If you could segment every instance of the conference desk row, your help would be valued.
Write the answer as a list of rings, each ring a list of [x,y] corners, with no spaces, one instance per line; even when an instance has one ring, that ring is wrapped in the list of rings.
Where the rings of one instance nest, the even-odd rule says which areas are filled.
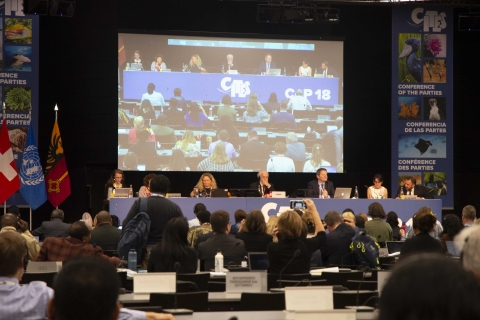
[[[230,319],[243,320],[291,320],[298,319],[299,313],[296,314],[292,312],[282,311],[236,311],[234,312],[198,312],[191,315],[183,315],[175,316],[175,320],[226,320]],[[312,317],[305,315],[303,319],[311,319],[334,320],[339,319],[340,314],[347,312],[349,312],[344,310],[333,310],[329,311],[321,312]],[[378,311],[372,312],[356,312],[347,319],[366,320],[373,320],[378,318]]]
[[[170,198],[171,201],[179,205],[185,217],[189,220],[194,219],[193,207],[198,203],[204,203],[208,211],[213,212],[217,210],[226,210],[230,215],[230,220],[232,224],[235,220],[233,215],[236,210],[242,209],[247,212],[256,209],[260,209],[265,217],[276,215],[289,209],[291,199],[287,198]],[[328,211],[336,211],[340,213],[346,208],[350,208],[357,214],[362,212],[367,214],[369,205],[374,202],[379,202],[383,207],[386,213],[390,211],[396,212],[400,220],[404,222],[408,221],[417,212],[420,207],[427,206],[431,208],[433,213],[441,219],[442,205],[442,199],[422,200],[408,200],[386,199],[379,200],[369,199],[313,199],[322,219]],[[110,214],[118,216],[120,221],[123,221],[127,215],[133,203],[138,198],[110,198]]]

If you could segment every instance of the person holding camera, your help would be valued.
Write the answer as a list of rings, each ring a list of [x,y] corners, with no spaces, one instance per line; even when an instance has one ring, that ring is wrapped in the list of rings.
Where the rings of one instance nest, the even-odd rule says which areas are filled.
[[[26,221],[19,219],[15,214],[7,213],[1,217],[0,228],[0,233],[12,231],[10,232],[17,232],[18,227],[18,232],[22,237],[25,241],[26,246],[28,250],[28,260],[34,260],[38,253],[40,249],[40,247],[33,235],[28,231],[28,225]]]

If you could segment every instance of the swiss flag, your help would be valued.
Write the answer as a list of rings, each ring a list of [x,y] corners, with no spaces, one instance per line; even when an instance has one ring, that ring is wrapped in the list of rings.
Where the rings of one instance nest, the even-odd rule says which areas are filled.
[[[4,118],[2,125],[0,136],[0,203],[6,202],[5,201],[20,188],[20,182],[13,156],[11,145],[8,134],[8,130],[7,128],[6,121]]]

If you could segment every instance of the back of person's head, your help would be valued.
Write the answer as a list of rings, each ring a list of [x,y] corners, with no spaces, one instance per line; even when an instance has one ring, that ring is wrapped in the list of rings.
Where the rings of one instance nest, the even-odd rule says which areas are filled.
[[[277,141],[274,146],[275,152],[278,155],[285,154],[287,152],[287,148],[285,143],[281,141]]]
[[[469,228],[469,234],[465,240],[462,253],[462,262],[465,268],[472,271],[480,282],[480,249],[479,251],[480,245],[480,226],[473,226]]]
[[[137,131],[136,130],[136,135],[138,142],[144,142],[148,139],[149,139],[152,134],[151,133],[147,128],[142,128]]]
[[[350,211],[346,211],[342,213],[342,218],[344,219],[348,219],[352,221],[355,219],[355,215]]]
[[[179,88],[175,88],[174,91],[174,95],[177,96],[181,96],[182,92],[183,91]]]
[[[286,110],[288,106],[288,100],[284,100],[286,99],[282,100],[281,99],[280,106],[280,110]]]
[[[230,217],[228,212],[223,210],[217,210],[212,213],[210,219],[210,223],[212,228],[212,232],[222,234],[220,233],[225,233],[230,222]]]
[[[18,218],[16,215],[9,213],[6,214],[0,217],[0,229],[6,227],[12,227],[17,228]]]
[[[244,210],[240,209],[234,212],[234,218],[236,223],[240,223],[243,220],[247,218],[247,214]]]
[[[338,212],[336,211],[330,211],[325,215],[324,219],[324,223],[325,221],[326,225],[332,227],[343,222],[342,218]]]
[[[169,190],[170,186],[170,182],[168,178],[166,176],[159,174],[161,175],[157,175],[151,179],[150,184],[150,191],[153,193],[157,193],[166,194]]]
[[[169,109],[172,110],[173,108],[177,108],[179,102],[178,101],[176,98],[173,98],[169,100]]]
[[[199,212],[204,211],[206,210],[206,206],[202,203],[198,203],[194,205],[193,212],[197,215]]]
[[[288,132],[286,135],[286,140],[287,138],[290,142],[291,143],[297,142],[298,141],[298,137],[296,133],[294,132]]]
[[[265,218],[261,210],[252,210],[247,216],[245,223],[246,232],[253,234],[265,234],[267,229]]]
[[[248,138],[251,139],[257,139],[258,137],[258,133],[254,130],[250,130],[248,133]]]
[[[143,185],[147,187],[148,187],[150,182],[152,178],[156,176],[156,175],[152,173],[153,174],[150,174],[146,175],[143,179]]]
[[[221,104],[227,105],[229,106],[233,104],[231,98],[231,96],[229,95],[224,95],[222,98],[221,102],[223,103]]]
[[[279,238],[284,239],[294,239],[302,237],[302,229],[304,224],[301,218],[298,213],[292,210],[289,210],[282,213],[278,219],[277,225],[278,229],[278,234]]]
[[[398,218],[397,214],[393,211],[389,211],[387,215],[386,222],[393,228],[395,226],[399,227],[398,226],[399,222],[398,223]]]
[[[166,126],[167,124],[167,116],[163,114],[160,114],[157,118],[157,124],[161,126]],[[174,100],[176,100],[175,98]]]
[[[177,217],[169,220],[165,226],[163,234],[162,242],[156,245],[157,248],[160,247],[162,264],[159,268],[155,267],[155,271],[160,272],[171,272],[175,271],[175,265],[177,262],[184,261],[187,254],[188,244],[187,237],[189,228],[187,220],[183,217]]]
[[[300,216],[307,227],[307,232],[310,234],[316,233],[315,232],[316,229],[313,215],[310,211],[306,211]]]
[[[354,211],[350,208],[347,208],[343,210],[342,213],[342,214],[348,212],[353,213],[351,214],[355,215]]]
[[[422,233],[427,233],[431,231],[434,227],[436,223],[437,219],[436,218],[432,213],[426,212],[420,212],[422,213],[417,213],[413,218],[412,227]]]
[[[296,94],[296,96],[303,96],[303,90],[301,89],[297,89]]]
[[[169,220],[165,226],[163,234],[162,242],[169,246],[175,243],[186,245],[188,244],[187,239],[188,229],[189,231],[187,220],[183,217],[177,217]]]
[[[98,212],[96,216],[97,226],[98,226],[101,224],[112,224],[112,220],[110,215],[108,211],[103,211],[105,210]]]
[[[64,219],[64,211],[60,209],[54,209],[51,213],[51,219],[58,219],[63,221]]]
[[[0,235],[0,277],[13,277],[20,270],[18,269],[23,269],[23,265],[24,259],[27,254],[27,248],[24,240],[21,235],[15,232],[2,232]]]
[[[15,215],[18,216],[20,215],[20,211],[18,206],[14,205],[7,207],[7,212],[5,213],[10,213]]]
[[[119,217],[115,215],[111,215],[112,222],[112,226],[117,227],[119,227],[120,221],[119,222]]]
[[[462,209],[462,215],[466,220],[470,220],[472,221],[476,219],[476,210],[474,206],[468,205]]]
[[[373,218],[385,219],[386,218],[386,214],[383,207],[380,203],[376,202],[374,202],[370,204],[368,208],[368,215],[369,215]]]
[[[105,320],[116,319],[119,311],[117,305],[119,286],[119,282],[116,270],[105,261],[98,257],[83,257],[79,259],[72,260],[65,264],[55,279],[53,287],[55,293],[53,301],[49,305],[49,315],[51,319],[62,320],[77,320],[92,319]]]
[[[86,237],[87,239],[91,233],[91,231],[88,227],[84,221],[76,221],[71,225],[69,233],[70,237],[78,239],[83,241]]]
[[[147,87],[147,92],[150,94],[152,94],[155,89],[155,87],[154,83],[149,83]]]
[[[269,218],[267,224],[267,229],[266,233],[272,235],[273,239],[273,242],[277,242],[278,240],[274,232],[274,230],[277,226],[278,220],[278,216],[269,216]]]
[[[480,288],[472,273],[464,270],[460,264],[441,255],[427,254],[410,256],[396,266],[382,291],[380,306],[379,320],[461,320],[480,319]]]
[[[356,227],[364,229],[365,227],[365,221],[360,215],[356,215],[355,218],[355,225]]]
[[[365,222],[368,221],[368,218],[366,214],[364,213],[360,213],[357,215],[363,218]]]
[[[206,223],[210,223],[210,221],[211,213],[207,210],[201,210],[197,215],[198,221],[199,219],[200,224]]]
[[[221,130],[219,133],[219,140],[223,141],[227,141],[229,137],[228,131],[226,130]]]
[[[457,215],[453,214],[447,214],[443,219],[442,223],[443,231],[442,233],[447,235],[453,239],[454,236],[460,232],[463,228],[463,224],[461,220]]]

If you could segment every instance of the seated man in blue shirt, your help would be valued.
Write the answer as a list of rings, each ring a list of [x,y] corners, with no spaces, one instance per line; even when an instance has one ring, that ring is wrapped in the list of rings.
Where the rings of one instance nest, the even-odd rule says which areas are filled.
[[[301,161],[305,162],[306,160],[306,148],[304,143],[298,141],[298,137],[296,133],[292,132],[288,132],[286,136],[286,140],[287,152],[285,156],[290,158],[294,161]]]
[[[271,127],[275,128],[279,127],[290,128],[294,128],[296,127],[295,118],[291,113],[287,112],[287,108],[288,102],[287,100],[282,100],[280,104],[280,111],[277,113],[272,114],[270,121],[270,123]]]

